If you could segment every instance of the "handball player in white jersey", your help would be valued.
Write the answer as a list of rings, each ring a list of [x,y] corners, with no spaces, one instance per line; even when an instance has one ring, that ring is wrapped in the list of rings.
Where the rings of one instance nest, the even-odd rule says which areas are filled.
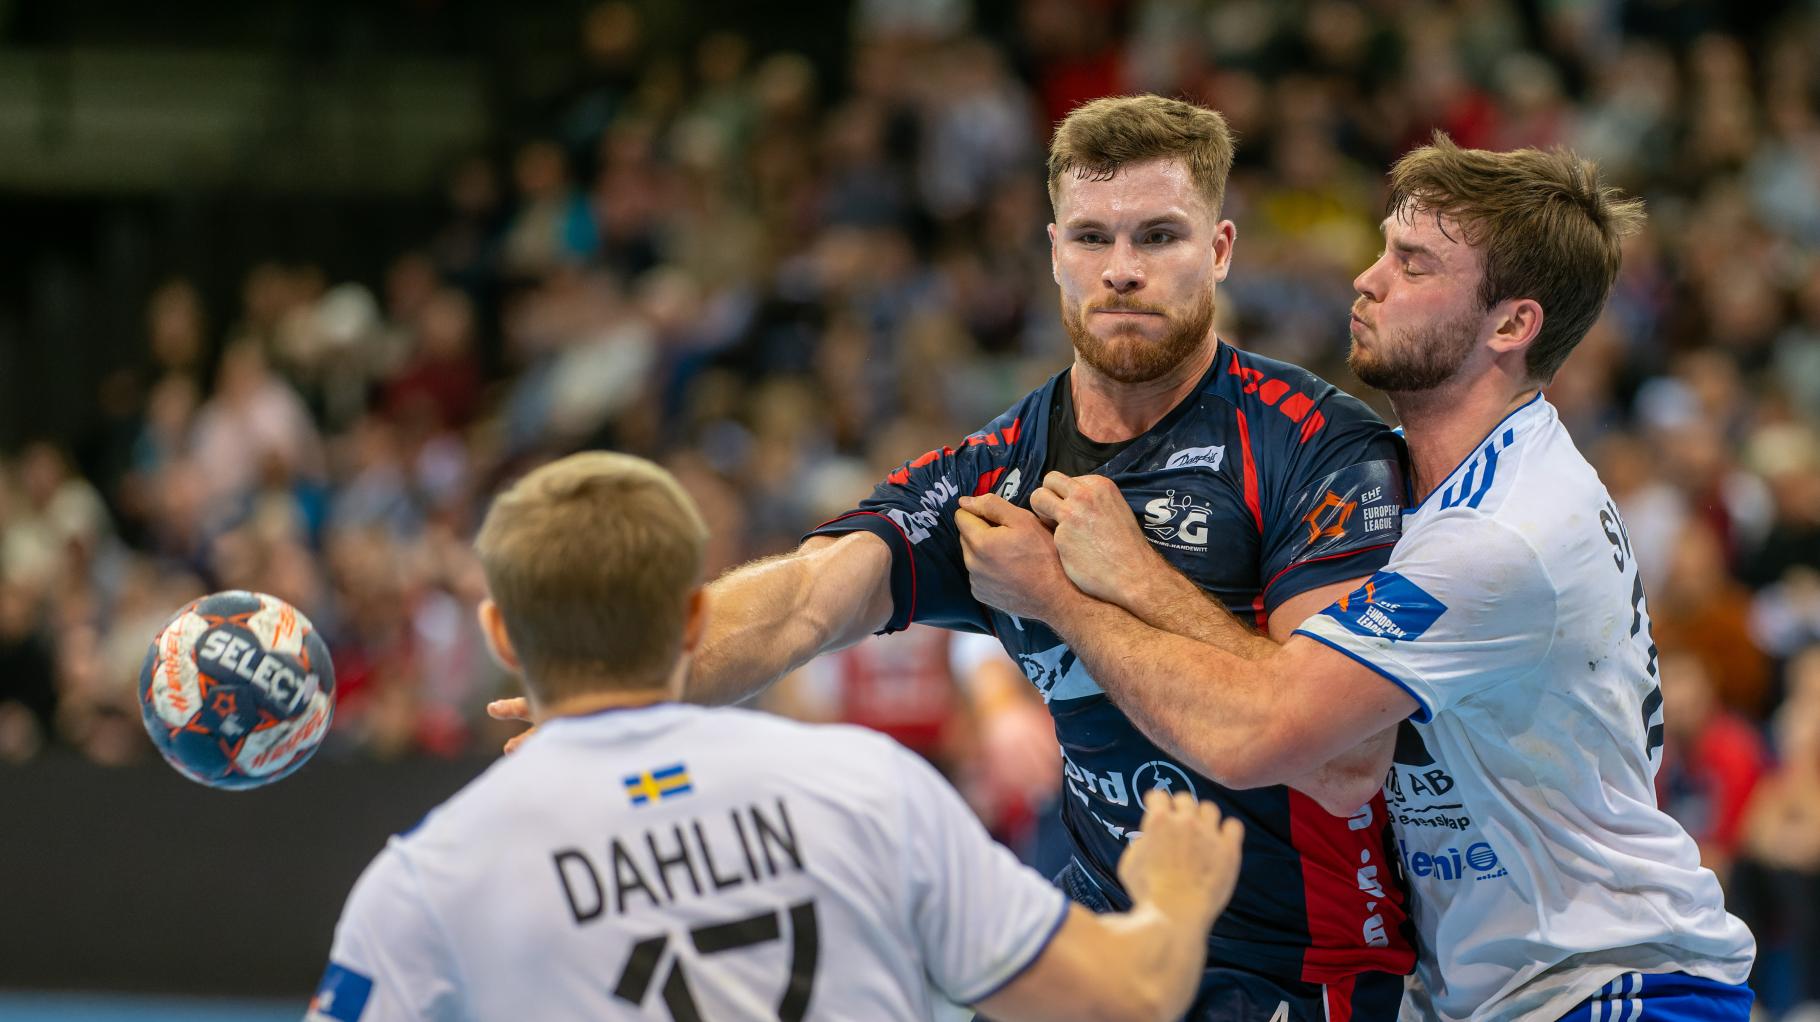
[[[952,789],[922,760],[880,735],[847,726],[814,727],[740,709],[711,709],[675,702],[708,612],[700,586],[705,530],[695,506],[666,472],[631,456],[590,452],[537,469],[496,499],[476,542],[492,594],[479,611],[484,632],[502,663],[522,674],[539,728],[533,737],[384,849],[355,885],[335,934],[327,971],[309,1010],[311,1021],[671,1019],[928,1020],[937,997],[980,1007],[997,1019],[1171,1019],[1184,1011],[1203,972],[1206,932],[1233,892],[1243,829],[1189,796],[1152,792],[1141,835],[1119,869],[1136,903],[1129,914],[1094,916],[993,842]]]
[[[1726,912],[1718,879],[1700,865],[1696,843],[1656,805],[1653,783],[1664,740],[1657,657],[1631,539],[1611,498],[1541,392],[1601,312],[1617,274],[1622,240],[1643,222],[1642,206],[1601,184],[1595,168],[1566,151],[1464,151],[1440,134],[1393,167],[1385,253],[1356,279],[1349,362],[1360,379],[1387,392],[1406,434],[1410,488],[1401,536],[1386,567],[1355,592],[1310,618],[1282,646],[1249,633],[1155,555],[1107,479],[1050,475],[1025,512],[989,496],[964,499],[968,568],[981,601],[1049,623],[1134,719],[1153,722],[1155,741],[1225,770],[1216,780],[1236,788],[1279,783],[1404,720],[1386,792],[1421,943],[1418,969],[1403,1006],[1407,1019],[1746,1020],[1753,996],[1744,986],[1756,949],[1747,927]],[[1309,528],[1345,527],[1351,507],[1311,508]],[[1195,641],[1164,619],[1186,608],[1203,621]]]

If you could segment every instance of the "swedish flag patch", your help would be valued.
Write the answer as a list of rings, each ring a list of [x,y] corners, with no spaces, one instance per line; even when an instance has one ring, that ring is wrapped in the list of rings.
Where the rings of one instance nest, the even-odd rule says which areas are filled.
[[[632,805],[636,807],[688,794],[693,790],[691,776],[685,764],[680,762],[674,764],[623,777],[623,785]]]

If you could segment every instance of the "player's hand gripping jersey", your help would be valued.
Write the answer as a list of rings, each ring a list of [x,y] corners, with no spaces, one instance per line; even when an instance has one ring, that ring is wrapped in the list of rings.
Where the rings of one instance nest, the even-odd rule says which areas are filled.
[[[985,999],[1037,958],[1064,919],[1065,897],[989,838],[969,809],[925,761],[876,733],[846,726],[812,727],[749,711],[662,704],[548,721],[516,754],[501,760],[406,836],[395,838],[359,879],[335,934],[330,966],[311,1006],[310,1022],[653,1019],[908,1020],[931,1017],[930,983],[958,1003]]]
[[[1307,621],[1301,632],[1351,655],[1409,691],[1421,706],[1400,737],[1390,787],[1403,861],[1424,932],[1434,941],[1406,1010],[1413,1018],[1555,1019],[1621,976],[1678,971],[1732,985],[1745,981],[1755,945],[1743,923],[1726,913],[1718,880],[1701,865],[1694,840],[1656,805],[1653,777],[1661,762],[1662,706],[1654,644],[1634,551],[1614,502],[1541,396],[1511,415],[1405,521],[1403,538],[1388,566],[1359,591]]]
[[[892,548],[894,611],[887,632],[919,622],[996,635],[1048,702],[1065,759],[1064,817],[1078,861],[1117,908],[1129,905],[1115,879],[1116,862],[1142,814],[1141,795],[1153,787],[1190,791],[1246,824],[1245,856],[1237,894],[1210,936],[1209,961],[1305,982],[1330,983],[1360,972],[1407,973],[1414,963],[1382,795],[1349,820],[1331,816],[1310,798],[1282,786],[1238,792],[1223,788],[1173,759],[1131,724],[1049,627],[983,607],[971,595],[953,515],[959,495],[993,492],[1023,508],[1047,470],[1107,475],[1121,487],[1149,540],[1166,560],[1242,619],[1262,629],[1271,611],[1300,592],[1371,573],[1386,562],[1398,534],[1402,489],[1398,441],[1364,406],[1303,369],[1220,345],[1211,369],[1194,392],[1146,433],[1125,444],[1093,444],[1075,431],[1067,372],[1059,374],[955,449],[933,450],[892,473],[858,509],[815,530],[819,535],[869,530]]]

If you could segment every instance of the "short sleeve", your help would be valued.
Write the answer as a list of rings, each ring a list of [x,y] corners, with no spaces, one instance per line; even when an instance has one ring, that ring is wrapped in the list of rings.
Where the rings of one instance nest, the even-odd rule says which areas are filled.
[[[1064,920],[1070,903],[1062,892],[992,839],[955,791],[925,761],[900,749],[906,824],[911,918],[920,954],[936,987],[954,1002],[972,1005],[994,994],[1029,968],[1047,947]]]
[[[959,449],[945,448],[925,454],[888,475],[857,508],[812,530],[809,535],[835,535],[864,530],[881,538],[892,552],[891,585],[895,609],[883,632],[896,632],[915,622],[981,633],[991,630],[986,610],[973,598],[953,515],[961,495],[987,492],[1003,472],[1004,445],[965,444]]]
[[[1520,533],[1473,510],[1443,513],[1410,531],[1386,567],[1358,589],[1307,620],[1296,633],[1319,641],[1370,667],[1409,692],[1421,705],[1414,717],[1420,723],[1478,693],[1521,678],[1543,662],[1552,648],[1557,606],[1556,590],[1536,551]]]
[[[305,1022],[391,1022],[395,1020],[431,1020],[453,1022],[467,1018],[458,1001],[459,984],[448,945],[426,904],[408,862],[393,840],[356,882],[336,929],[328,966],[311,1002]]]
[[[1329,416],[1325,427],[1308,438],[1288,432],[1288,447],[1279,451],[1285,471],[1276,481],[1264,510],[1262,559],[1265,609],[1271,611],[1298,594],[1340,581],[1363,577],[1384,566],[1400,534],[1402,509],[1405,505],[1400,443],[1393,432],[1353,398],[1335,392],[1320,406]]]

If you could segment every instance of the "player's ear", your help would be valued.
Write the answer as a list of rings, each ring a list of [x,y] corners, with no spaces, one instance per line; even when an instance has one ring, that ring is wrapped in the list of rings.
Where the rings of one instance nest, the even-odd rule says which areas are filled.
[[[1216,283],[1225,281],[1230,271],[1237,233],[1236,225],[1230,220],[1222,219],[1215,225],[1211,242],[1214,263],[1213,276]]]
[[[1540,303],[1530,298],[1505,300],[1493,306],[1490,312],[1492,334],[1489,343],[1496,354],[1525,353],[1539,335],[1544,318],[1544,312]]]
[[[505,626],[503,614],[497,604],[490,597],[482,600],[477,609],[477,618],[488,648],[496,660],[506,669],[514,673],[522,673],[522,667]]]
[[[684,655],[692,654],[698,647],[705,632],[708,611],[705,587],[698,586],[692,590],[688,596],[682,641],[682,651]]]

